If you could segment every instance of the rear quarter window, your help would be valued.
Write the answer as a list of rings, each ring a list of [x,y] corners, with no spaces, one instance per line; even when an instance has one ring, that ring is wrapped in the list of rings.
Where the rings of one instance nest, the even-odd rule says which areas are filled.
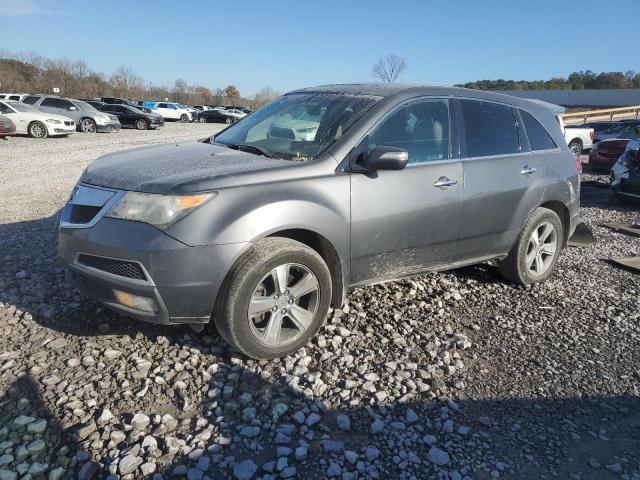
[[[478,157],[519,153],[520,145],[517,124],[510,107],[490,102],[462,99],[461,104],[464,120],[467,157]]]
[[[38,100],[41,97],[35,96],[28,96],[23,99],[22,103],[31,104],[35,104]]]
[[[545,128],[530,114],[523,110],[519,110],[520,115],[524,124],[525,129],[530,145],[532,151],[556,149],[557,145]]]

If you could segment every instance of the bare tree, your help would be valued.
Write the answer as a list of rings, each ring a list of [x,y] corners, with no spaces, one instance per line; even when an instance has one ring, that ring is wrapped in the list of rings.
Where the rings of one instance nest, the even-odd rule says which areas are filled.
[[[277,91],[268,86],[261,88],[261,91],[256,94],[253,103],[254,107],[258,108],[278,98],[281,94]]]
[[[406,59],[395,54],[391,54],[380,58],[377,63],[373,65],[372,72],[374,77],[377,78],[383,82],[389,83],[393,83],[402,72],[406,70],[407,66],[407,62]]]

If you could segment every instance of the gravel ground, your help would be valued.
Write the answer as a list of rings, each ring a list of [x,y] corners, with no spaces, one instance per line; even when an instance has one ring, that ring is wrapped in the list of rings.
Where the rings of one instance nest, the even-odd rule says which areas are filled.
[[[553,278],[541,285],[517,288],[502,281],[493,265],[487,264],[354,290],[341,310],[333,310],[319,335],[297,354],[275,361],[251,362],[229,351],[212,328],[196,335],[186,327],[159,327],[133,322],[108,311],[65,286],[63,272],[55,263],[57,213],[82,169],[98,154],[136,144],[199,138],[212,131],[212,125],[171,124],[158,132],[124,131],[116,135],[80,135],[60,140],[14,139],[0,143],[1,186],[0,229],[0,480],[23,478],[64,478],[313,479],[482,479],[505,478],[640,479],[640,277],[604,261],[612,255],[640,255],[640,240],[602,227],[604,220],[638,221],[638,210],[617,204],[609,191],[591,184],[600,177],[584,175],[582,216],[597,238],[596,246],[565,249]]]

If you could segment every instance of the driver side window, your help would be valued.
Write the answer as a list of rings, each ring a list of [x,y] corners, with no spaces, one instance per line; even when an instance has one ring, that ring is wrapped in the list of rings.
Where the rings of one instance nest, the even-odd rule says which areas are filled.
[[[378,146],[387,146],[405,149],[409,154],[408,163],[421,163],[446,159],[450,159],[450,120],[449,101],[445,99],[426,99],[407,103],[392,113],[369,134],[368,145],[369,152]]]

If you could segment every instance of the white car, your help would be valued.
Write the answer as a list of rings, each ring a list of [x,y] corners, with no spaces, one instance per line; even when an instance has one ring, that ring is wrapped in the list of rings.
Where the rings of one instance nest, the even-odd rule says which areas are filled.
[[[27,96],[30,94],[23,94],[25,93],[20,94],[12,93],[0,93],[0,100],[4,100],[20,102],[21,101]]]
[[[236,109],[225,109],[224,111],[229,114],[239,119],[246,117],[247,115],[246,113],[240,110]]]
[[[182,108],[179,104],[173,103],[163,102],[159,102],[151,109],[163,116],[164,120],[178,120],[182,122],[187,122],[192,121],[193,117],[191,113],[188,109]]]
[[[13,101],[0,101],[0,113],[5,115],[11,119],[16,126],[16,134],[21,134],[28,135],[35,138],[45,138],[49,136],[65,136],[76,132],[76,125],[73,119],[61,115],[43,112],[30,105]]]

